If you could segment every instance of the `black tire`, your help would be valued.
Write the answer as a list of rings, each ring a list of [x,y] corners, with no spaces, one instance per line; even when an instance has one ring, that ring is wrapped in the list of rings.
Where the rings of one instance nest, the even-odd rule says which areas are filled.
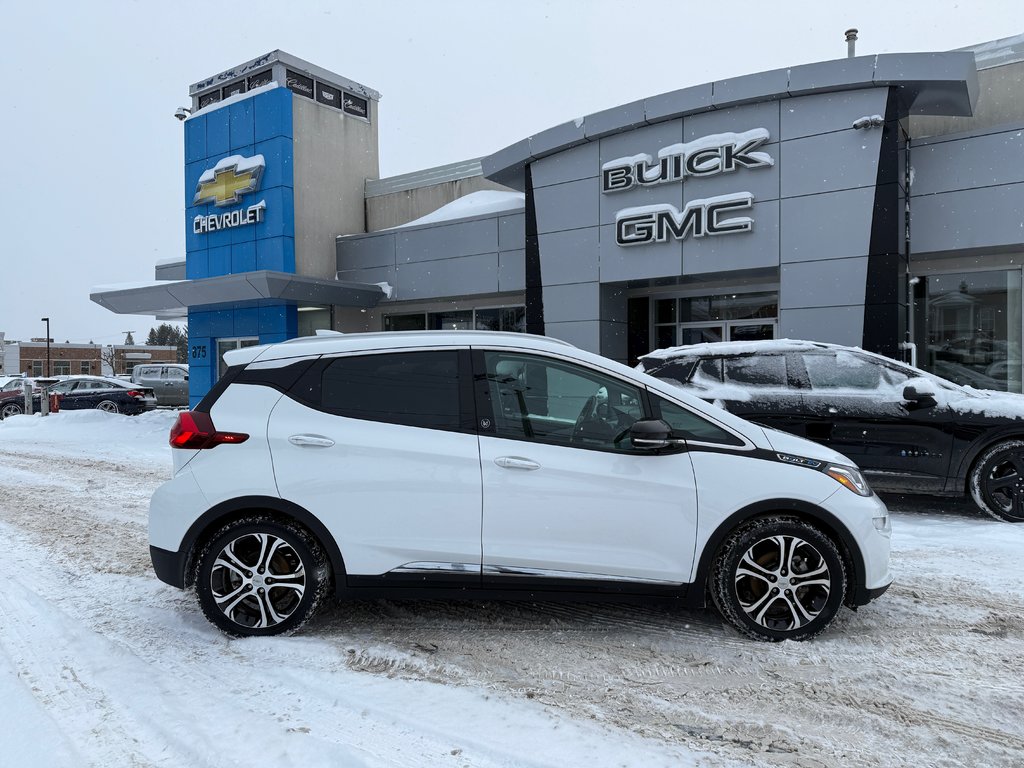
[[[1005,522],[1024,523],[1024,440],[1009,440],[994,445],[983,452],[976,461],[970,473],[968,485],[971,498],[980,510],[994,518]]]
[[[324,601],[330,589],[331,573],[328,559],[322,547],[308,531],[294,523],[256,514],[226,525],[211,538],[198,558],[195,583],[200,605],[206,618],[227,634],[238,636],[263,636],[294,633],[313,616]]]
[[[102,411],[115,414],[120,412],[120,408],[116,402],[109,400],[103,400],[96,405],[96,409]]]
[[[846,569],[835,543],[819,529],[794,517],[780,515],[757,519],[742,526],[729,535],[719,549],[713,562],[708,584],[715,607],[724,619],[743,634],[760,641],[807,640],[824,631],[834,620],[844,600],[846,588]],[[801,574],[817,577],[801,579]]]
[[[10,416],[20,415],[24,413],[23,407],[17,403],[4,403],[0,408],[0,420],[1,420]]]

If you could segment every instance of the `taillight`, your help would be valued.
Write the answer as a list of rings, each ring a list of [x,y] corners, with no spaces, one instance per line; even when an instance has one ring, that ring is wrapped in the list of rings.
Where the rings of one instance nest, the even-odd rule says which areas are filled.
[[[136,390],[128,390],[127,395],[135,398],[139,398],[144,397],[144,393],[140,391]]]
[[[211,448],[221,444],[235,444],[245,442],[248,438],[249,434],[230,432],[221,432],[217,431],[209,414],[201,411],[182,411],[178,416],[171,430],[169,442],[172,448],[197,450]]]

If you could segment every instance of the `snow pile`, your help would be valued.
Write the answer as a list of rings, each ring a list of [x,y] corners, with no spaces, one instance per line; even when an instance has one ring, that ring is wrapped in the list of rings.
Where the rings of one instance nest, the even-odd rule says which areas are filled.
[[[483,190],[461,197],[429,214],[391,229],[395,229],[429,224],[497,213],[510,213],[522,210],[525,206],[525,194],[517,192],[508,192],[493,190]]]

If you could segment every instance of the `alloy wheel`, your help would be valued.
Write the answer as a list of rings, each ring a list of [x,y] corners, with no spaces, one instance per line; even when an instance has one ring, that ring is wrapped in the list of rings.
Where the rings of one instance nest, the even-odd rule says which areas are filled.
[[[806,626],[817,618],[828,602],[832,586],[832,581],[827,561],[815,546],[798,536],[780,534],[761,539],[748,549],[739,560],[734,573],[736,595],[741,609],[754,623],[773,631],[791,631]]]
[[[306,573],[302,559],[291,544],[282,538],[269,533],[249,533],[232,540],[218,553],[210,571],[210,586],[216,606],[225,617],[235,624],[248,629],[265,629],[275,627],[288,619],[301,603],[307,584]]]
[[[1024,519],[1024,456],[1015,452],[1007,452],[989,465],[983,480],[985,495],[992,505],[996,507],[1002,519]]]

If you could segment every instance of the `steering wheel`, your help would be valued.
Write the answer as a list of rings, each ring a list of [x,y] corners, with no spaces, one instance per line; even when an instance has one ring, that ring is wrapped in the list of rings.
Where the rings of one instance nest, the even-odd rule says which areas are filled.
[[[572,442],[577,443],[592,441],[607,442],[615,446],[628,434],[633,422],[628,416],[610,405],[606,391],[603,386],[598,392],[588,398],[575,423],[572,435]]]

